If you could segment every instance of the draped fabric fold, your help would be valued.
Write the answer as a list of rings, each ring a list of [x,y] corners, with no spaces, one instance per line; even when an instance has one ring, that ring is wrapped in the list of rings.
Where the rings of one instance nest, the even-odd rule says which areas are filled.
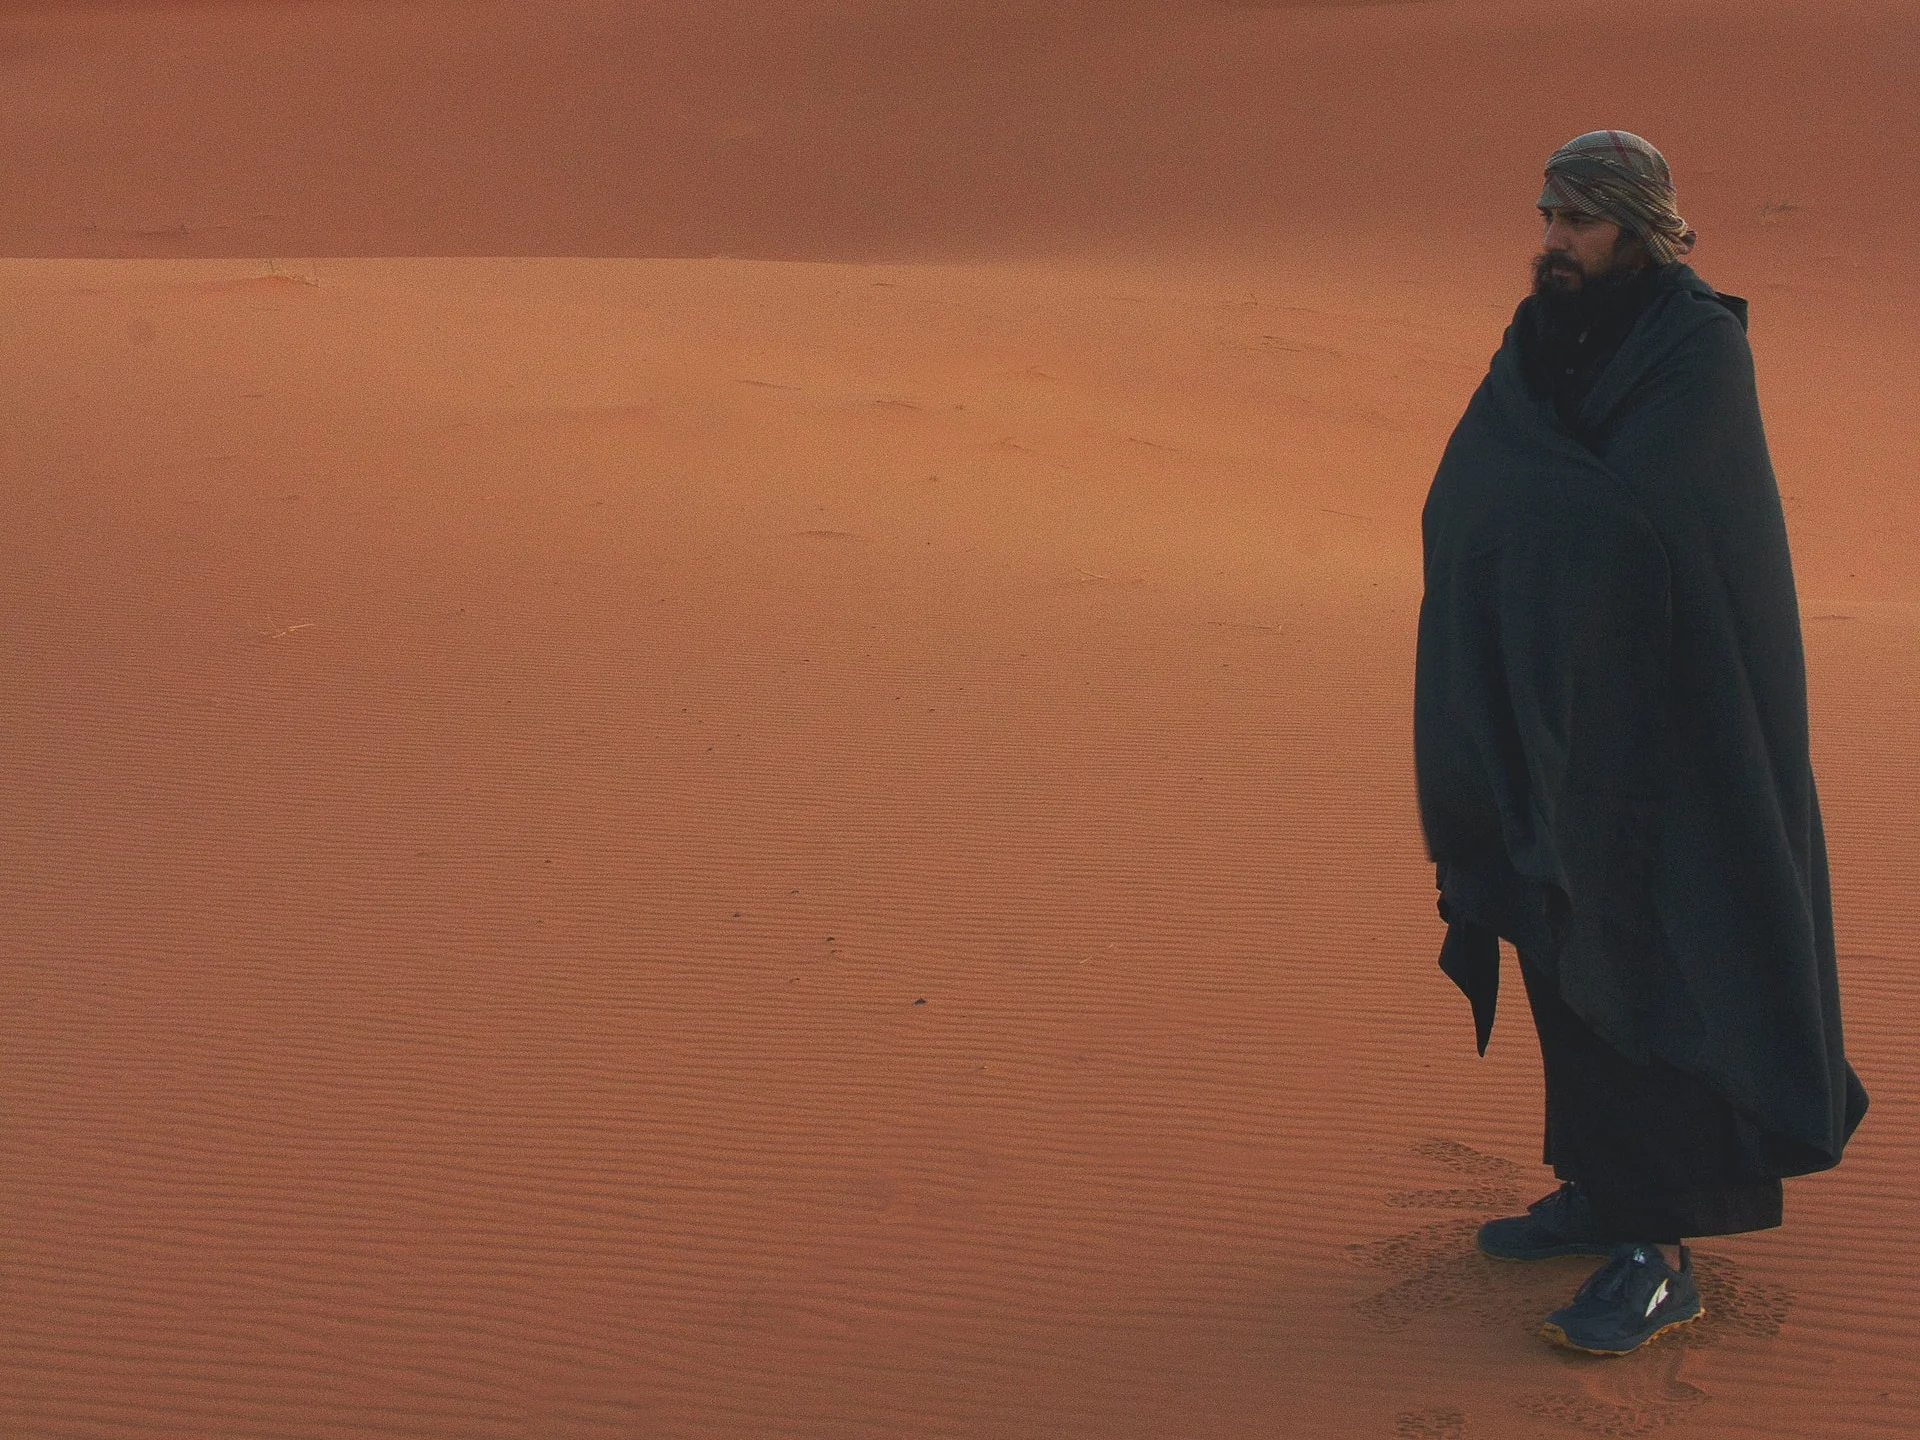
[[[1757,1127],[1766,1173],[1789,1176],[1835,1165],[1867,1102],[1844,1055],[1824,841],[1809,755],[1803,652],[1784,519],[1762,429],[1742,301],[1718,295],[1681,263],[1661,268],[1653,300],[1568,425],[1529,383],[1518,353],[1538,300],[1527,299],[1443,454],[1423,515],[1426,576],[1416,668],[1415,745],[1421,815],[1450,927],[1440,963],[1471,1000],[1481,1049],[1491,1029],[1499,976],[1496,935],[1528,951],[1575,1014],[1630,1061],[1660,1060],[1700,1080]]]

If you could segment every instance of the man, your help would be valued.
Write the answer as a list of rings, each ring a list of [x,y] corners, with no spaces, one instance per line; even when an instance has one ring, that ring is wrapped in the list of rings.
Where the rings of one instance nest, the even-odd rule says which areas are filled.
[[[1527,296],[1442,457],[1423,515],[1426,576],[1416,668],[1415,734],[1419,800],[1448,928],[1440,965],[1470,998],[1482,1054],[1493,1022],[1501,937],[1513,942],[1542,1048],[1546,1090],[1545,1158],[1563,1184],[1526,1213],[1481,1226],[1478,1247],[1495,1258],[1606,1257],[1568,1305],[1548,1316],[1542,1334],[1560,1346],[1618,1355],[1703,1314],[1685,1240],[1780,1224],[1781,1178],[1834,1166],[1867,1101],[1843,1054],[1824,840],[1809,759],[1803,652],[1785,525],[1759,415],[1743,300],[1717,293],[1680,260],[1695,244],[1659,151],[1626,131],[1596,131],[1551,156],[1539,205],[1546,237]]]

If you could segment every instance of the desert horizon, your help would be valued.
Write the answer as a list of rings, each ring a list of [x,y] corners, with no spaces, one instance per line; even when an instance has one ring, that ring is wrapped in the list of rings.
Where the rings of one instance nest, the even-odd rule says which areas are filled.
[[[1541,0],[1284,3],[526,0],[0,0],[0,324],[6,940],[0,982],[2,1432],[23,1437],[1309,1436],[1906,1436],[1920,1420],[1914,1303],[1920,819],[1920,499],[1909,482],[1920,453],[1898,178],[1920,160],[1920,10],[1894,1],[1623,3],[1578,17]],[[1498,1266],[1472,1251],[1474,1226],[1542,1193],[1540,1058],[1514,971],[1487,1056],[1435,959],[1442,935],[1414,797],[1410,718],[1422,503],[1441,451],[1529,281],[1542,161],[1570,135],[1632,128],[1667,154],[1708,282],[1748,299],[1761,399],[1794,550],[1851,1057],[1875,1105],[1837,1170],[1788,1182],[1783,1228],[1698,1242],[1704,1320],[1617,1362],[1552,1351],[1533,1331],[1587,1273],[1578,1260]]]

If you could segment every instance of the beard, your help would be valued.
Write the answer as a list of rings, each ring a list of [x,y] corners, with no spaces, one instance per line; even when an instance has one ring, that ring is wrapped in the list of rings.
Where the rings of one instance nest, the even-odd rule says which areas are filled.
[[[1584,328],[1583,322],[1606,312],[1645,272],[1647,267],[1640,246],[1627,243],[1628,236],[1623,234],[1614,246],[1605,269],[1588,274],[1572,256],[1557,252],[1542,252],[1532,262],[1533,293],[1552,319]]]
[[[1542,252],[1532,260],[1533,294],[1543,297],[1576,293],[1584,288],[1588,278],[1579,263],[1569,255],[1555,252]]]

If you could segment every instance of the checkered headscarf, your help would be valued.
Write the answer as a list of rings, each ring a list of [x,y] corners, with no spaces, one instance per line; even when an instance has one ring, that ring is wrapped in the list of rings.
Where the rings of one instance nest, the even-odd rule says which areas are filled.
[[[1666,161],[1652,144],[1636,135],[1620,130],[1600,130],[1581,135],[1561,147],[1547,160],[1545,186],[1539,204],[1543,208],[1569,208],[1612,221],[1642,238],[1656,263],[1667,264],[1692,251],[1697,236],[1675,209],[1675,191]]]

